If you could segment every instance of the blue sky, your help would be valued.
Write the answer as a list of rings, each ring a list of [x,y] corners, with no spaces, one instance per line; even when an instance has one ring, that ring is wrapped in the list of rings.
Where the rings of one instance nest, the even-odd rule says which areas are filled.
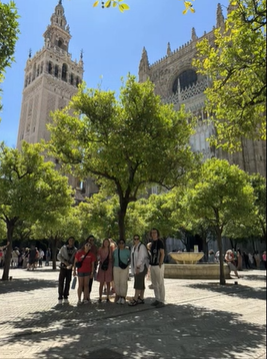
[[[69,49],[73,59],[79,59],[81,48],[84,53],[84,79],[88,87],[96,87],[100,82],[103,90],[114,90],[118,92],[121,85],[121,77],[126,76],[128,72],[138,76],[138,68],[143,46],[147,48],[149,62],[153,63],[166,55],[167,43],[170,42],[172,51],[190,40],[192,27],[194,27],[199,38],[205,31],[209,32],[216,23],[216,11],[218,2],[214,0],[195,0],[194,5],[197,13],[182,14],[184,7],[182,0],[127,0],[131,10],[120,13],[117,8],[103,9],[99,6],[93,9],[94,0],[64,0],[62,1],[72,37]],[[59,0],[15,0],[20,17],[20,35],[16,46],[15,61],[7,70],[4,82],[1,86],[3,90],[2,97],[3,109],[0,115],[0,141],[5,141],[6,145],[12,147],[16,145],[24,79],[24,70],[30,47],[32,51],[32,56],[43,46],[44,42],[42,35],[50,23],[50,18]],[[220,0],[225,16],[228,0]]]

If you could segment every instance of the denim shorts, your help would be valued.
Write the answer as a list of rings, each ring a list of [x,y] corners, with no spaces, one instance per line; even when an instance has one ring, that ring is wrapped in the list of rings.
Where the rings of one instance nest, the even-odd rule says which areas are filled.
[[[86,277],[91,275],[91,272],[78,272],[78,277]]]

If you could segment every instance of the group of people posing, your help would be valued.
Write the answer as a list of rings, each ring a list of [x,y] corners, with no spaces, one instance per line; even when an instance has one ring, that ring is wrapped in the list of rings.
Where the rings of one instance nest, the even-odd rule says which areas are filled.
[[[98,302],[101,304],[104,286],[106,290],[106,302],[110,302],[111,286],[115,290],[115,302],[118,304],[125,304],[128,289],[129,267],[134,277],[134,295],[128,303],[129,307],[144,303],[145,279],[149,268],[150,270],[150,275],[155,295],[155,299],[152,305],[156,307],[160,307],[164,306],[165,297],[164,276],[164,247],[163,243],[159,238],[159,231],[153,228],[150,232],[151,241],[148,248],[140,241],[140,236],[136,234],[133,238],[133,245],[130,250],[125,244],[125,240],[121,239],[116,243],[107,238],[103,240],[102,245],[99,249],[96,246],[94,236],[90,235],[81,249],[77,250],[74,245],[75,241],[74,237],[70,237],[65,245],[60,250],[58,254],[58,259],[61,263],[60,264],[59,285],[58,290],[59,295],[58,300],[58,304],[69,303],[68,298],[72,275],[78,278],[78,305],[89,303],[94,278],[99,282],[99,297]]]

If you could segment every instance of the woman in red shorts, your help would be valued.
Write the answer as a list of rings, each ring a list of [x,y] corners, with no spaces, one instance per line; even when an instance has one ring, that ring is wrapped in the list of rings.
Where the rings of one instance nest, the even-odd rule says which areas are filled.
[[[78,275],[78,305],[82,304],[81,297],[83,291],[83,303],[86,304],[90,301],[88,301],[89,295],[89,281],[90,277],[93,277],[94,267],[94,263],[96,262],[96,258],[93,252],[91,252],[91,247],[90,243],[86,243],[82,248],[82,249],[77,252],[75,256],[74,269],[73,275],[76,276],[76,264],[77,260],[78,262],[82,261],[82,263],[81,267],[77,269]]]

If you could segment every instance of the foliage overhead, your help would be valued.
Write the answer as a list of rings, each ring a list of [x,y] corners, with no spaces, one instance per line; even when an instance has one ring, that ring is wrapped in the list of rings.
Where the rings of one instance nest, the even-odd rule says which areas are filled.
[[[128,10],[131,8],[123,1],[125,0],[109,0],[105,1],[97,0],[93,3],[93,7],[97,7],[100,3],[102,8],[111,8],[109,7],[118,8],[122,13],[126,10]],[[185,8],[183,12],[183,14],[186,14],[188,11],[189,10],[193,13],[195,12],[195,8],[194,10],[192,2],[193,1],[195,0],[188,1],[184,0],[180,0],[183,1]]]
[[[198,54],[192,65],[197,67],[199,73],[207,76],[211,83],[205,92],[207,99],[207,107],[216,129],[216,135],[210,139],[214,145],[228,151],[240,150],[241,142],[241,137],[252,139],[266,139],[266,121],[265,117],[266,111],[266,0],[231,0],[230,3],[233,7],[225,22],[225,26],[214,30],[215,40],[214,44],[205,39],[197,44]]]
[[[15,51],[15,45],[18,38],[19,31],[18,26],[19,26],[18,19],[19,18],[16,7],[14,1],[9,1],[11,2],[7,4],[0,2],[0,84],[4,79],[4,75],[6,67],[10,67],[12,62],[15,60],[13,55]],[[1,109],[1,103],[0,105],[0,111]],[[1,87],[0,90],[1,93]]]

